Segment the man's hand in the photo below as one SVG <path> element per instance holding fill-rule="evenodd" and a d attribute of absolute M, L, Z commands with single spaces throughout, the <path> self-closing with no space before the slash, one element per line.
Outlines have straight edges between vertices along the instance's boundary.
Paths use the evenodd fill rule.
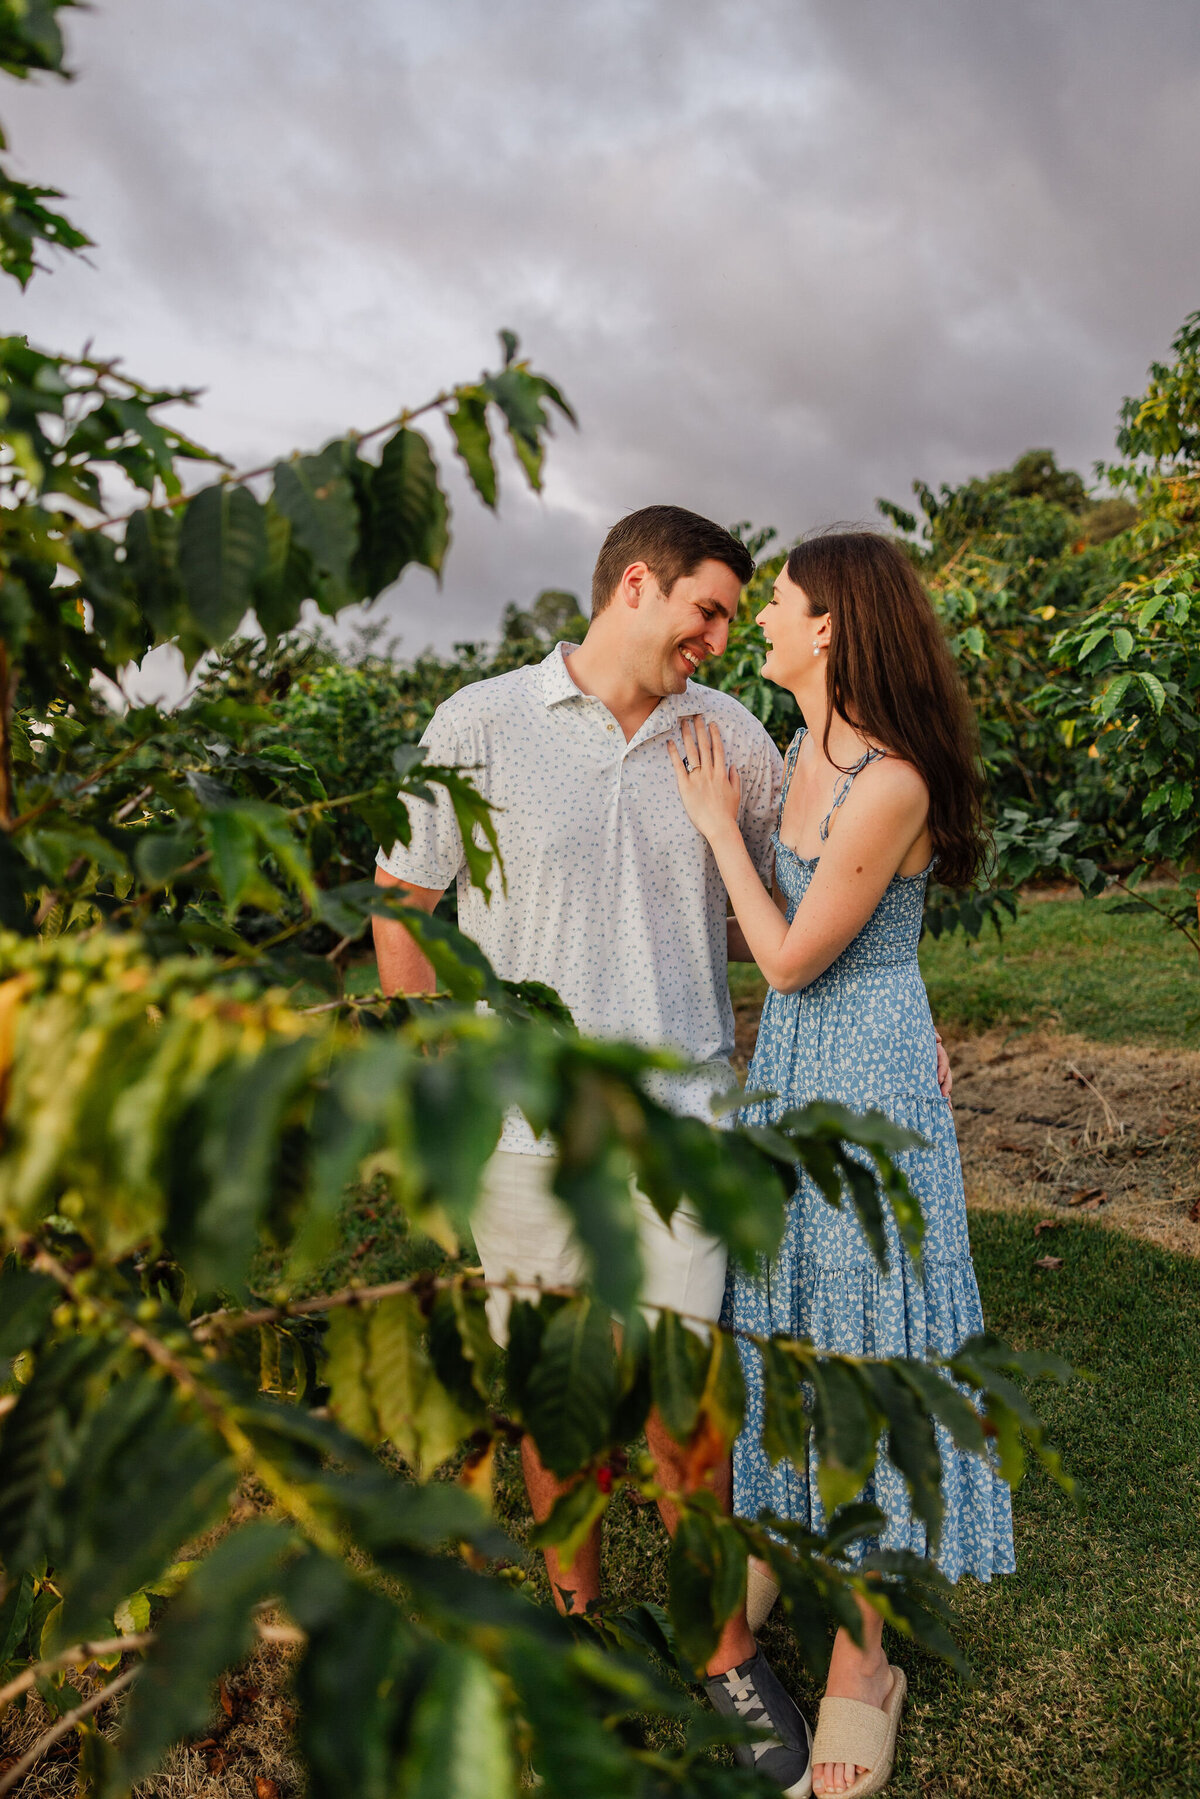
<path fill-rule="evenodd" d="M 944 1098 L 952 1103 L 953 1074 L 941 1035 L 935 1030 L 935 1036 L 937 1047 L 937 1075 L 939 1087 Z"/>

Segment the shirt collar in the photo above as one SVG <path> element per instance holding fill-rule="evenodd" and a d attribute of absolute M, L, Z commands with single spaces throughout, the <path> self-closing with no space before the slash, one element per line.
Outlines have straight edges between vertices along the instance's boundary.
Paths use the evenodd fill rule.
<path fill-rule="evenodd" d="M 565 700 L 587 698 L 571 677 L 566 665 L 566 657 L 580 646 L 564 641 L 558 642 L 537 668 L 537 678 L 542 699 L 547 709 Z M 702 691 L 690 679 L 683 694 L 665 696 L 630 743 L 631 748 L 645 737 L 655 736 L 672 729 L 681 718 L 697 714 L 702 708 Z"/>
<path fill-rule="evenodd" d="M 567 670 L 565 657 L 577 648 L 575 644 L 563 641 L 556 644 L 538 667 L 537 676 L 542 699 L 548 708 L 564 700 L 585 697 Z"/>

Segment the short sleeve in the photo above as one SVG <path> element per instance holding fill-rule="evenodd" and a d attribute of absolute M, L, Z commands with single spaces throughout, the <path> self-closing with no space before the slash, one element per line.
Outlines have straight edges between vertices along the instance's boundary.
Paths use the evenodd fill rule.
<path fill-rule="evenodd" d="M 764 884 L 769 887 L 773 876 L 773 847 L 772 842 L 783 779 L 783 759 L 767 732 L 759 726 L 749 757 L 741 770 L 742 794 L 739 823 L 749 854 Z"/>
<path fill-rule="evenodd" d="M 387 849 L 381 845 L 376 856 L 377 866 L 407 884 L 444 892 L 455 880 L 465 860 L 462 838 L 451 801 L 444 788 L 433 787 L 433 801 L 406 796 L 412 837 L 407 847 L 397 842 Z M 476 759 L 464 743 L 445 705 L 436 710 L 420 741 L 430 763 L 454 766 L 473 763 Z"/>

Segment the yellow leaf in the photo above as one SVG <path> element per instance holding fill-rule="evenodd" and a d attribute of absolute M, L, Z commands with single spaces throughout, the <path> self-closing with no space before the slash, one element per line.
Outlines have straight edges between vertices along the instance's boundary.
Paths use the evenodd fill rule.
<path fill-rule="evenodd" d="M 7 1086 L 8 1076 L 14 1056 L 16 1025 L 19 1004 L 32 983 L 32 976 L 26 972 L 0 984 L 0 1109 L 2 1109 Z"/>

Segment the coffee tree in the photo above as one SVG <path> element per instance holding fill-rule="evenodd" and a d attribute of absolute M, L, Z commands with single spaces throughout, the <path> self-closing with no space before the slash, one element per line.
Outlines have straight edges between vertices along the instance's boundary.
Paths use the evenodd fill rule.
<path fill-rule="evenodd" d="M 1174 361 L 1152 365 L 1145 395 L 1125 402 L 1116 446 L 1126 460 L 1103 469 L 1108 482 L 1137 499 L 1137 521 L 1129 533 L 1129 564 L 1124 577 L 1088 614 L 1059 636 L 1054 647 L 1065 672 L 1042 697 L 1043 710 L 1066 731 L 1090 737 L 1119 773 L 1128 797 L 1118 845 L 1131 866 L 1124 882 L 1133 909 L 1151 907 L 1200 951 L 1200 312 L 1191 313 L 1173 342 Z M 1164 861 L 1178 870 L 1179 890 L 1171 899 L 1139 891 L 1145 877 Z M 1118 836 L 1110 827 L 1106 847 Z"/>
<path fill-rule="evenodd" d="M 669 1314 L 642 1325 L 631 1174 L 668 1220 L 686 1192 L 705 1225 L 748 1267 L 776 1247 L 799 1168 L 859 1215 L 876 1256 L 920 1253 L 920 1216 L 902 1174 L 913 1139 L 882 1119 L 815 1104 L 767 1129 L 724 1129 L 662 1110 L 645 1083 L 671 1056 L 582 1038 L 549 990 L 504 982 L 454 926 L 346 874 L 328 819 L 351 813 L 373 842 L 406 838 L 408 800 L 449 793 L 477 885 L 503 884 L 489 812 L 463 770 L 429 766 L 412 743 L 337 793 L 263 702 L 262 666 L 225 643 L 249 618 L 270 650 L 310 598 L 330 614 L 382 592 L 412 564 L 441 569 L 450 523 L 433 445 L 415 421 L 440 416 L 483 504 L 497 503 L 496 427 L 536 487 L 552 415 L 568 406 L 504 333 L 502 366 L 360 433 L 237 476 L 172 422 L 186 393 L 143 387 L 111 360 L 55 355 L 13 338 L 0 345 L 0 1227 L 0 1712 L 38 1692 L 54 1721 L 0 1781 L 8 1793 L 64 1733 L 78 1733 L 82 1787 L 122 1795 L 208 1720 L 216 1679 L 261 1637 L 291 1646 L 299 1749 L 313 1794 L 506 1795 L 530 1758 L 552 1793 L 705 1794 L 762 1791 L 753 1774 L 715 1764 L 710 1751 L 745 1729 L 698 1712 L 686 1689 L 743 1594 L 748 1551 L 775 1568 L 792 1628 L 815 1663 L 829 1616 L 856 1627 L 855 1594 L 941 1653 L 955 1655 L 931 1564 L 859 1550 L 881 1520 L 859 1497 L 884 1439 L 932 1543 L 941 1524 L 940 1455 L 950 1443 L 992 1456 L 1014 1482 L 1029 1449 L 1059 1472 L 1016 1377 L 1061 1369 L 981 1337 L 944 1364 L 818 1355 L 806 1341 L 765 1340 L 768 1452 L 799 1459 L 815 1439 L 829 1534 L 723 1517 L 709 1482 L 743 1421 L 735 1337 Z M 533 1538 L 570 1555 L 620 1495 L 659 1496 L 638 1439 L 652 1404 L 688 1455 L 666 1602 L 565 1619 L 535 1602 L 490 1503 L 495 1452 L 527 1432 L 569 1490 Z M 588 1258 L 589 1283 L 516 1305 L 503 1361 L 485 1330 L 483 1281 L 465 1255 L 479 1179 L 511 1104 L 557 1145 L 556 1187 Z M 443 1262 L 374 1288 L 322 1281 L 349 1182 L 384 1178 L 404 1216 L 445 1250 Z M 439 993 L 419 1002 L 344 992 L 344 960 L 379 911 L 403 920 L 434 964 Z M 177 711 L 115 702 L 127 664 L 164 642 L 176 643 L 200 685 Z M 11 73 L 63 70 L 55 0 L 0 12 L 0 60 Z M 71 235 L 27 193 L 9 206 L 10 272 L 28 280 L 12 232 L 71 248 Z"/>

